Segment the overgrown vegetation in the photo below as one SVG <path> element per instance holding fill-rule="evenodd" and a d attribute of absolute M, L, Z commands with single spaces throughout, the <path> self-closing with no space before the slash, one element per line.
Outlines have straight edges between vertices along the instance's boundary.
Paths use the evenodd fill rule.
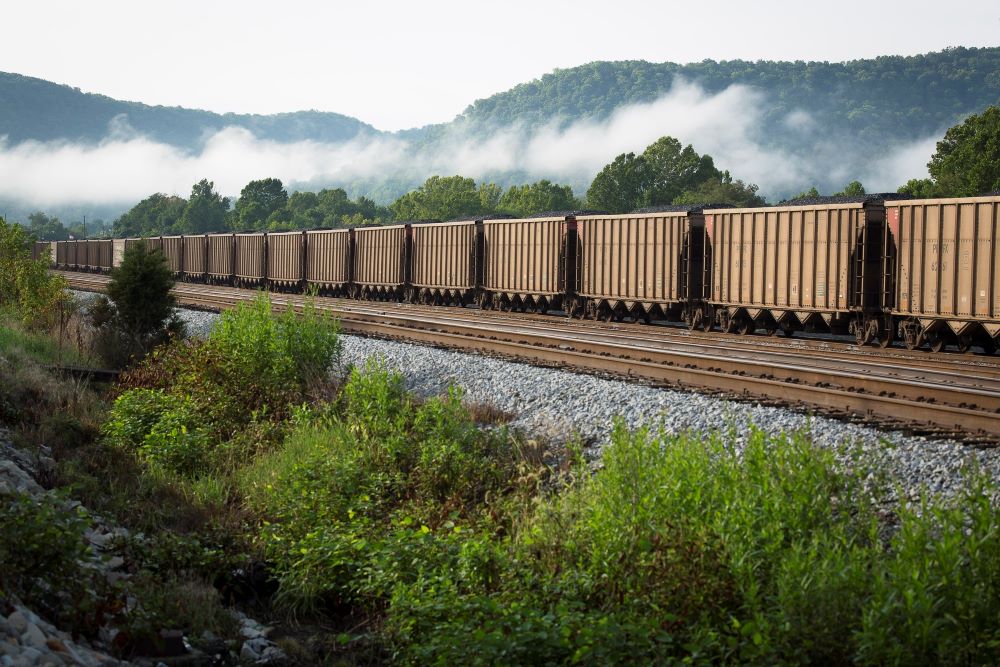
<path fill-rule="evenodd" d="M 81 538 L 90 518 L 54 497 L 39 503 L 17 495 L 0 498 L 0 590 L 21 597 L 85 636 L 108 622 L 122 629 L 116 651 L 123 655 L 146 651 L 164 627 L 229 636 L 236 631 L 223 603 L 252 599 L 259 614 L 287 615 L 324 629 L 324 640 L 286 645 L 301 662 L 432 664 L 707 663 L 792 664 L 991 664 L 1000 660 L 1000 524 L 996 486 L 970 469 L 967 490 L 951 502 L 928 495 L 917 503 L 886 506 L 874 500 L 889 495 L 867 476 L 868 465 L 856 452 L 821 450 L 803 433 L 777 437 L 760 432 L 669 435 L 617 426 L 596 474 L 571 450 L 567 472 L 558 474 L 542 461 L 541 449 L 494 423 L 503 420 L 480 406 L 474 410 L 490 427 L 477 425 L 458 391 L 422 402 L 407 394 L 401 377 L 375 362 L 352 370 L 339 386 L 326 375 L 340 354 L 336 324 L 313 307 L 276 313 L 265 296 L 224 314 L 206 340 L 176 340 L 158 349 L 122 377 L 106 417 L 93 394 L 61 393 L 41 382 L 3 404 L 39 406 L 17 419 L 44 421 L 48 412 L 70 415 L 54 455 L 61 463 L 50 481 L 68 496 L 136 531 L 117 545 L 129 577 L 111 582 L 83 564 L 94 557 Z M 232 574 L 238 568 L 270 573 L 247 592 Z M 11 384 L 30 387 L 22 371 Z"/>
<path fill-rule="evenodd" d="M 280 582 L 279 602 L 292 609 L 321 609 L 339 605 L 356 605 L 363 613 L 375 612 L 386 604 L 397 586 L 418 581 L 422 573 L 447 565 L 468 535 L 488 535 L 512 522 L 512 500 L 533 492 L 540 472 L 535 461 L 505 431 L 489 432 L 477 429 L 464 410 L 458 392 L 417 405 L 402 389 L 402 378 L 372 363 L 363 370 L 353 370 L 336 404 L 319 413 L 301 413 L 283 446 L 259 459 L 243 476 L 242 487 L 249 504 L 266 520 L 261 542 Z"/>
<path fill-rule="evenodd" d="M 61 278 L 47 274 L 47 263 L 43 260 L 32 260 L 31 245 L 34 239 L 27 235 L 20 225 L 10 225 L 0 216 L 0 310 L 31 327 L 40 328 L 52 325 L 56 319 L 58 310 L 65 297 L 65 281 Z"/>
<path fill-rule="evenodd" d="M 161 350 L 123 378 L 123 386 L 129 388 L 117 398 L 103 430 L 113 444 L 137 453 L 146 463 L 189 479 L 204 478 L 216 474 L 227 474 L 235 466 L 269 447 L 280 432 L 282 423 L 315 385 L 322 383 L 324 373 L 336 359 L 339 349 L 335 325 L 331 318 L 308 304 L 301 315 L 289 310 L 272 317 L 270 298 L 264 296 L 223 313 L 207 340 L 178 342 Z"/>

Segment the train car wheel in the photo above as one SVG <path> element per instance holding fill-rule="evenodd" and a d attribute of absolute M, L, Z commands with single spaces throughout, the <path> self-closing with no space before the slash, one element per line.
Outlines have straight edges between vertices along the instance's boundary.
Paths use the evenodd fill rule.
<path fill-rule="evenodd" d="M 877 340 L 878 344 L 881 349 L 885 349 L 889 347 L 893 342 L 893 338 L 892 331 L 888 330 L 880 334 Z"/>
<path fill-rule="evenodd" d="M 921 346 L 924 342 L 924 338 L 917 326 L 909 322 L 906 322 L 900 325 L 900 334 L 907 349 L 912 351 Z"/>
<path fill-rule="evenodd" d="M 856 340 L 856 345 L 860 347 L 866 346 L 872 341 L 873 337 L 870 327 L 865 323 L 857 323 L 855 328 Z"/>

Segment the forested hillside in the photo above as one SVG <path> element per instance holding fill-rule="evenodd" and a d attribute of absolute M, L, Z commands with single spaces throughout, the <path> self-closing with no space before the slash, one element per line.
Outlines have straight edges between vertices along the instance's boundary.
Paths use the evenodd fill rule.
<path fill-rule="evenodd" d="M 892 56 L 846 62 L 705 61 L 686 65 L 640 61 L 596 62 L 551 73 L 474 103 L 452 123 L 483 133 L 519 123 L 531 128 L 558 118 L 565 125 L 581 119 L 605 119 L 623 105 L 650 102 L 667 93 L 678 75 L 714 94 L 737 83 L 756 88 L 766 97 L 765 125 L 780 144 L 795 140 L 787 125 L 788 114 L 799 109 L 811 114 L 830 135 L 847 130 L 861 138 L 879 143 L 930 134 L 1000 100 L 1000 48 L 955 48 L 912 57 Z M 335 142 L 378 131 L 364 122 L 338 114 L 312 111 L 268 115 L 218 114 L 206 111 L 124 102 L 18 74 L 0 73 L 0 136 L 6 135 L 12 145 L 28 139 L 100 140 L 107 134 L 109 121 L 124 113 L 131 128 L 172 145 L 192 147 L 209 131 L 231 125 L 245 127 L 260 137 L 279 141 L 310 140 Z M 399 132 L 400 137 L 419 140 L 436 136 L 448 124 Z"/>
<path fill-rule="evenodd" d="M 810 113 L 827 135 L 849 131 L 857 137 L 877 144 L 928 135 L 1000 100 L 1000 48 L 954 48 L 945 51 L 909 57 L 889 56 L 843 63 L 748 61 L 703 62 L 684 65 L 641 61 L 597 62 L 554 72 L 471 105 L 458 120 L 480 130 L 505 126 L 517 122 L 538 126 L 558 117 L 565 124 L 582 118 L 605 119 L 620 105 L 651 102 L 668 91 L 677 75 L 715 94 L 736 83 L 758 88 L 766 97 L 765 128 L 777 143 L 791 143 L 795 137 L 786 124 L 788 114 L 798 109 Z"/>
<path fill-rule="evenodd" d="M 97 142 L 107 136 L 110 122 L 122 115 L 131 128 L 160 142 L 192 149 L 208 133 L 229 126 L 245 127 L 260 138 L 282 141 L 310 140 L 332 142 L 350 139 L 361 133 L 374 131 L 371 126 L 341 114 L 309 111 L 271 115 L 221 114 L 178 107 L 151 106 L 139 103 L 119 101 L 102 95 L 83 93 L 79 89 L 21 75 L 0 72 L 0 137 L 6 135 L 11 145 L 27 140 L 51 141 L 60 140 Z"/>

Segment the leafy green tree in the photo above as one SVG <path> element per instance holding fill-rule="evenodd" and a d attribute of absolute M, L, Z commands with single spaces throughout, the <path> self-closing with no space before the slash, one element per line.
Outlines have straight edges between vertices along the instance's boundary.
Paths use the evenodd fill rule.
<path fill-rule="evenodd" d="M 29 214 L 28 219 L 29 224 L 28 229 L 33 236 L 40 240 L 48 240 L 52 241 L 67 240 L 69 237 L 69 231 L 58 218 L 54 216 L 50 217 L 43 212 L 39 211 Z"/>
<path fill-rule="evenodd" d="M 27 326 L 43 328 L 53 323 L 59 305 L 66 296 L 65 290 L 66 284 L 63 278 L 49 274 L 46 260 L 32 260 L 31 255 L 32 238 L 22 226 L 8 223 L 0 216 L 0 310 L 8 310 Z"/>
<path fill-rule="evenodd" d="M 129 237 L 141 237 L 154 236 L 175 233 L 179 232 L 179 223 L 187 205 L 187 201 L 180 197 L 156 193 L 145 199 L 114 221 L 113 226 L 113 233 L 116 238 Z"/>
<path fill-rule="evenodd" d="M 729 203 L 746 206 L 763 205 L 764 199 L 757 194 L 758 186 L 734 179 L 728 171 L 718 171 L 710 155 L 699 155 L 690 144 L 685 148 L 676 138 L 664 136 L 648 146 L 638 158 L 632 153 L 619 155 L 596 176 L 587 194 L 588 206 L 615 212 L 626 212 L 642 207 L 675 204 Z"/>
<path fill-rule="evenodd" d="M 570 210 L 581 208 L 581 203 L 574 195 L 571 187 L 567 185 L 558 185 L 544 179 L 534 183 L 517 186 L 511 186 L 502 196 L 498 205 L 498 210 L 521 216 L 531 215 L 547 211 Z"/>
<path fill-rule="evenodd" d="M 480 213 L 487 214 L 496 212 L 504 193 L 503 187 L 492 182 L 488 183 L 483 183 L 479 185 L 478 190 L 480 202 Z"/>
<path fill-rule="evenodd" d="M 113 269 L 107 288 L 108 299 L 99 302 L 91 311 L 92 323 L 103 337 L 102 356 L 111 363 L 119 365 L 131 358 L 141 358 L 154 346 L 166 340 L 169 333 L 181 333 L 184 327 L 176 317 L 176 302 L 171 290 L 176 282 L 161 250 L 148 248 L 145 243 L 136 243 L 126 249 L 120 266 Z"/>
<path fill-rule="evenodd" d="M 690 144 L 684 148 L 676 138 L 664 136 L 646 148 L 642 155 L 645 162 L 649 181 L 646 187 L 644 205 L 651 206 L 671 204 L 683 192 L 693 190 L 707 180 L 721 178 L 722 174 L 715 168 L 713 159 L 709 155 L 699 156 Z"/>
<path fill-rule="evenodd" d="M 855 180 L 846 185 L 843 190 L 834 194 L 833 196 L 841 196 L 854 197 L 866 195 L 866 191 L 863 185 L 859 181 Z"/>
<path fill-rule="evenodd" d="M 493 213 L 495 209 L 495 204 L 499 199 L 497 186 L 491 183 L 477 186 L 473 179 L 456 175 L 451 177 L 431 176 L 419 188 L 400 197 L 389 207 L 396 220 L 446 220 L 464 216 L 472 216 Z"/>
<path fill-rule="evenodd" d="M 618 155 L 612 163 L 605 166 L 595 177 L 586 195 L 587 205 L 592 208 L 615 212 L 628 212 L 645 205 L 650 181 L 648 166 L 644 158 L 633 153 Z"/>
<path fill-rule="evenodd" d="M 671 203 L 695 205 L 706 204 L 731 204 L 736 206 L 747 207 L 761 206 L 766 203 L 763 197 L 757 194 L 758 185 L 745 183 L 741 180 L 732 178 L 727 170 L 720 175 L 704 181 L 694 188 L 686 191 L 674 199 Z"/>
<path fill-rule="evenodd" d="M 332 228 L 362 224 L 379 224 L 391 218 L 391 213 L 387 207 L 377 205 L 371 200 L 361 196 L 356 200 L 351 200 L 344 189 L 322 189 L 319 193 L 309 192 L 295 192 L 289 198 L 285 207 L 271 214 L 267 221 L 267 228 L 271 230 L 289 230 L 319 228 Z"/>
<path fill-rule="evenodd" d="M 229 206 L 229 199 L 222 196 L 214 190 L 214 183 L 206 179 L 203 179 L 192 187 L 191 196 L 188 201 L 179 222 L 180 230 L 186 234 L 197 234 L 224 230 Z"/>
<path fill-rule="evenodd" d="M 1000 190 L 1000 106 L 990 106 L 980 114 L 972 114 L 964 122 L 949 129 L 942 140 L 937 143 L 937 149 L 927 167 L 941 194 L 945 196 L 972 196 Z"/>
<path fill-rule="evenodd" d="M 930 198 L 935 198 L 941 196 L 940 190 L 935 182 L 931 179 L 927 178 L 923 179 L 911 179 L 897 190 L 902 194 L 907 194 L 919 199 Z"/>
<path fill-rule="evenodd" d="M 262 229 L 269 216 L 285 207 L 288 201 L 288 195 L 280 179 L 272 178 L 250 181 L 241 191 L 240 196 L 235 205 L 233 219 L 233 228 L 242 231 Z"/>
<path fill-rule="evenodd" d="M 796 200 L 803 199 L 817 198 L 821 196 L 815 185 L 808 190 L 799 193 L 795 195 L 788 198 L 787 201 L 792 201 Z"/>

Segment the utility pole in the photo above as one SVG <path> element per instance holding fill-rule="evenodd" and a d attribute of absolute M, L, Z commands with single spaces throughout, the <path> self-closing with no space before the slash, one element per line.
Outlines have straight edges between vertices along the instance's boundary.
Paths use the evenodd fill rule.
<path fill-rule="evenodd" d="M 86 215 L 84 215 L 83 218 L 83 238 L 87 238 L 86 223 Z"/>

